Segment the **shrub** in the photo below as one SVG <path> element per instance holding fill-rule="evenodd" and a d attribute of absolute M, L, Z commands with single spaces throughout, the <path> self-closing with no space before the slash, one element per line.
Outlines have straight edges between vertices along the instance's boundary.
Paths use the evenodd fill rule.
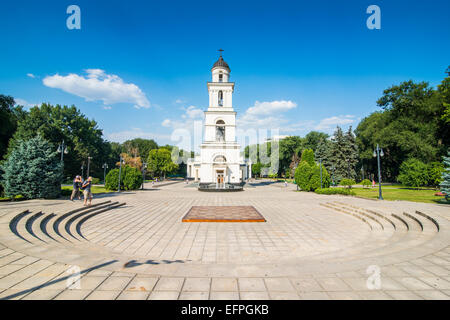
<path fill-rule="evenodd" d="M 319 194 L 330 195 L 336 194 L 345 195 L 355 195 L 355 192 L 349 189 L 345 188 L 320 188 L 315 190 L 315 193 Z"/>
<path fill-rule="evenodd" d="M 295 172 L 295 181 L 298 186 L 304 191 L 310 191 L 311 189 L 310 181 L 313 173 L 313 169 L 306 161 L 302 161 L 298 166 Z"/>
<path fill-rule="evenodd" d="M 62 165 L 56 152 L 53 146 L 39 135 L 26 141 L 22 141 L 12 152 L 2 166 L 5 192 L 6 197 L 13 197 L 21 195 L 27 199 L 48 198 L 55 198 L 59 197 L 61 192 L 62 170 Z"/>
<path fill-rule="evenodd" d="M 142 174 L 137 168 L 130 167 L 126 167 L 125 174 L 123 181 L 124 189 L 127 190 L 135 190 L 140 188 L 142 184 L 143 181 Z"/>
<path fill-rule="evenodd" d="M 105 189 L 110 190 L 116 190 L 118 189 L 119 169 L 111 169 L 106 176 L 105 187 Z M 121 186 L 123 183 L 123 174 L 121 177 Z"/>
<path fill-rule="evenodd" d="M 310 166 L 314 166 L 315 164 L 314 155 L 314 151 L 311 149 L 304 149 L 301 156 L 301 162 L 306 161 Z"/>
<path fill-rule="evenodd" d="M 311 176 L 310 181 L 310 185 L 311 191 L 321 188 L 320 170 L 320 166 L 316 164 L 313 168 L 313 173 Z M 327 188 L 329 187 L 331 183 L 331 179 L 325 167 L 322 164 L 322 188 Z"/>
<path fill-rule="evenodd" d="M 361 183 L 362 186 L 365 187 L 369 187 L 371 185 L 371 181 L 367 179 L 364 179 Z"/>
<path fill-rule="evenodd" d="M 356 183 L 353 179 L 349 179 L 345 178 L 340 181 L 340 185 L 341 185 L 348 188 L 349 189 L 351 189 L 352 185 L 355 185 Z"/>
<path fill-rule="evenodd" d="M 122 167 L 121 178 L 121 190 L 135 190 L 140 188 L 142 184 L 142 173 L 136 168 L 126 166 Z M 118 190 L 119 169 L 114 169 L 109 171 L 110 172 L 106 175 L 106 179 L 105 188 L 108 190 Z"/>
<path fill-rule="evenodd" d="M 398 177 L 398 181 L 402 184 L 406 186 L 418 188 L 418 187 L 427 185 L 428 181 L 428 166 L 419 160 L 415 159 L 409 159 L 402 163 L 400 167 L 400 173 Z"/>
<path fill-rule="evenodd" d="M 434 187 L 438 187 L 442 181 L 442 175 L 444 171 L 444 167 L 443 163 L 437 162 L 431 162 L 427 167 L 427 181 L 428 179 L 427 185 L 430 186 Z"/>
<path fill-rule="evenodd" d="M 100 179 L 98 178 L 92 178 L 92 184 L 100 184 Z"/>

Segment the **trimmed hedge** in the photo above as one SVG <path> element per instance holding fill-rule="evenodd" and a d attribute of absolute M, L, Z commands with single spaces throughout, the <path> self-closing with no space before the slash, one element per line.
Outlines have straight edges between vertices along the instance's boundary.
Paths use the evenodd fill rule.
<path fill-rule="evenodd" d="M 355 192 L 349 189 L 345 188 L 320 188 L 315 190 L 315 193 L 319 194 L 330 195 L 340 194 L 341 195 L 355 195 Z"/>
<path fill-rule="evenodd" d="M 138 190 L 141 186 L 143 181 L 142 177 L 142 173 L 136 168 L 126 166 L 122 168 L 121 177 L 121 190 Z M 106 175 L 106 179 L 105 188 L 108 190 L 117 190 L 118 186 L 119 173 L 119 169 L 115 169 L 108 171 L 110 172 Z"/>
<path fill-rule="evenodd" d="M 295 172 L 295 183 L 300 187 L 302 191 L 313 191 L 321 187 L 320 166 L 315 164 L 314 163 L 312 167 L 307 161 L 302 161 L 297 168 Z M 331 183 L 331 179 L 329 174 L 322 164 L 322 186 L 327 189 Z"/>
<path fill-rule="evenodd" d="M 313 170 L 310 165 L 306 161 L 302 161 L 298 166 L 295 172 L 295 183 L 304 191 L 311 191 L 311 186 L 310 181 L 313 174 Z"/>

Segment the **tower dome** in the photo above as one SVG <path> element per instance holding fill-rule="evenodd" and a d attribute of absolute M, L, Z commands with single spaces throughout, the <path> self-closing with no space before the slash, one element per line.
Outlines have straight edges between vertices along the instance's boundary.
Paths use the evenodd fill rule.
<path fill-rule="evenodd" d="M 221 54 L 219 58 L 216 62 L 215 62 L 212 68 L 212 69 L 217 68 L 224 68 L 228 70 L 229 73 L 231 71 L 228 65 L 224 60 Z"/>

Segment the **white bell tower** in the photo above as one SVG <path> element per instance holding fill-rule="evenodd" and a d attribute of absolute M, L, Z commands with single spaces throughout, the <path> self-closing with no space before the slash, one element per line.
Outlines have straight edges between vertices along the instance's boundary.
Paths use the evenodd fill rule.
<path fill-rule="evenodd" d="M 223 184 L 240 184 L 243 180 L 242 172 L 240 166 L 242 160 L 240 156 L 240 147 L 236 140 L 236 113 L 233 108 L 232 103 L 232 96 L 234 89 L 234 82 L 230 82 L 230 69 L 228 65 L 224 60 L 222 56 L 222 50 L 220 50 L 220 56 L 211 69 L 212 77 L 212 81 L 207 83 L 209 95 L 209 108 L 205 111 L 204 136 L 203 143 L 200 147 L 201 151 L 200 183 L 210 184 L 215 183 L 219 185 Z"/>

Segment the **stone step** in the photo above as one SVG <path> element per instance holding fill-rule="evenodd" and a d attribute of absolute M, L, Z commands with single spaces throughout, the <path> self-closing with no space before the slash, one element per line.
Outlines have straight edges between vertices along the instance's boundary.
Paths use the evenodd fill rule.
<path fill-rule="evenodd" d="M 320 258 L 326 258 L 330 259 L 332 257 L 336 258 L 339 257 L 350 261 L 354 257 L 360 258 L 371 257 L 395 253 L 396 252 L 421 245 L 429 240 L 436 232 L 423 232 L 422 229 L 425 225 L 429 231 L 431 223 L 434 227 L 434 224 L 431 220 L 427 221 L 422 221 L 418 218 L 414 219 L 410 214 L 402 215 L 404 216 L 393 215 L 401 219 L 401 223 L 399 219 L 398 220 L 400 225 L 404 224 L 408 232 L 401 235 L 400 234 L 392 238 L 377 239 L 375 244 L 370 241 L 366 241 L 362 246 L 355 248 L 354 246 L 344 250 L 336 254 L 332 253 L 330 254 L 320 255 Z M 342 205 L 337 209 L 340 211 L 345 210 Z M 402 227 L 396 227 L 396 231 L 401 228 Z M 357 211 L 358 212 L 362 211 L 359 207 Z M 327 207 L 336 208 L 332 205 Z M 383 219 L 387 221 L 389 219 Z"/>

